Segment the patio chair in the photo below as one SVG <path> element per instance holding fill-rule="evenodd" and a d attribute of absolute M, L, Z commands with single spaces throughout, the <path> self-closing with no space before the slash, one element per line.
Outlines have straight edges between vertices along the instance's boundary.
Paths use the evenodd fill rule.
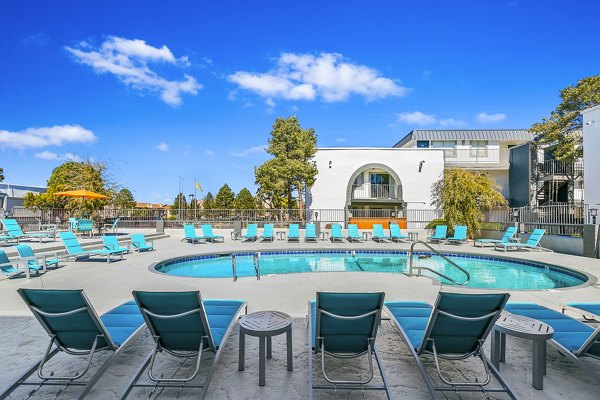
<path fill-rule="evenodd" d="M 512 400 L 517 398 L 493 365 L 484 354 L 483 345 L 493 327 L 509 297 L 509 294 L 472 294 L 440 292 L 433 307 L 425 302 L 386 302 L 385 306 L 391 319 L 411 353 L 431 396 L 436 399 L 444 396 L 444 392 L 482 391 L 489 397 L 488 393 L 505 392 Z M 443 373 L 440 367 L 440 360 L 468 360 L 472 355 L 482 362 L 482 370 L 485 374 L 485 378 L 478 377 L 474 380 L 455 380 Z M 436 383 L 426 369 L 421 355 L 433 355 L 440 384 Z M 502 387 L 487 387 L 491 382 L 491 373 Z"/>
<path fill-rule="evenodd" d="M 384 292 L 370 293 L 345 293 L 317 292 L 315 301 L 309 302 L 308 335 L 309 359 L 309 399 L 313 399 L 313 390 L 317 389 L 342 390 L 384 390 L 389 400 L 391 396 L 386 377 L 375 343 L 380 321 L 384 298 Z M 369 373 L 366 377 L 353 380 L 345 378 L 332 377 L 331 371 L 327 369 L 327 356 L 343 360 L 363 356 L 368 358 Z M 328 384 L 313 384 L 313 356 L 321 353 L 321 369 L 323 377 Z M 373 356 L 374 356 L 383 385 L 369 385 L 374 375 Z"/>
<path fill-rule="evenodd" d="M 406 241 L 409 237 L 405 235 L 403 235 L 400 226 L 397 224 L 390 224 L 390 237 L 391 241 L 400 242 L 401 240 Z"/>
<path fill-rule="evenodd" d="M 373 224 L 373 231 L 372 240 L 378 242 L 387 241 L 385 240 L 389 240 L 392 238 L 389 236 L 385 235 L 382 224 Z"/>
<path fill-rule="evenodd" d="M 258 239 L 257 230 L 257 224 L 253 223 L 249 223 L 251 224 L 248 224 L 246 233 L 241 236 L 243 241 L 255 241 Z"/>
<path fill-rule="evenodd" d="M 7 244 L 5 243 L 13 240 L 17 240 L 17 244 L 18 243 L 18 239 L 13 238 L 12 236 L 8 235 L 8 233 L 4 232 L 0 232 L 0 244 Z"/>
<path fill-rule="evenodd" d="M 89 219 L 78 219 L 76 229 L 76 233 L 84 234 L 88 233 L 91 238 L 93 234 L 94 224 L 93 220 Z"/>
<path fill-rule="evenodd" d="M 273 242 L 274 240 L 274 225 L 272 224 L 264 224 L 263 231 L 263 235 L 259 237 L 261 241 L 268 241 Z"/>
<path fill-rule="evenodd" d="M 34 251 L 29 245 L 25 244 L 20 244 L 15 246 L 19 254 L 21 260 L 25 261 L 28 265 L 31 270 L 45 270 L 49 267 L 57 268 L 59 266 L 60 260 L 57 253 L 55 251 L 53 258 L 49 258 L 45 255 L 35 255 Z"/>
<path fill-rule="evenodd" d="M 343 242 L 344 240 L 342 233 L 341 225 L 339 224 L 335 224 L 335 223 L 331 225 L 331 241 L 334 242 Z"/>
<path fill-rule="evenodd" d="M 467 226 L 455 226 L 454 231 L 454 233 L 452 237 L 448 237 L 447 240 L 448 243 L 457 244 L 461 244 L 467 241 Z"/>
<path fill-rule="evenodd" d="M 78 395 L 78 399 L 84 398 L 101 376 L 118 356 L 123 348 L 142 331 L 144 321 L 134 301 L 127 302 L 111 310 L 99 317 L 85 294 L 82 290 L 62 290 L 18 289 L 19 294 L 50 337 L 50 342 L 42 359 L 23 374 L 13 383 L 0 392 L 0 398 L 8 397 L 14 390 L 23 385 L 35 387 L 29 396 L 43 386 L 84 386 L 84 391 Z M 69 375 L 62 375 L 58 369 L 60 365 L 53 366 L 54 371 L 50 372 L 44 369 L 46 362 L 59 353 L 77 358 L 84 355 L 88 356 L 87 362 L 84 368 Z M 113 352 L 91 376 L 88 380 L 81 380 L 90 368 L 94 355 L 102 351 L 109 351 Z M 36 371 L 41 381 L 37 380 L 27 381 Z"/>
<path fill-rule="evenodd" d="M 306 224 L 305 233 L 305 241 L 312 241 L 317 242 L 318 238 L 316 232 L 316 227 L 314 223 L 308 223 Z"/>
<path fill-rule="evenodd" d="M 116 252 L 127 253 L 131 252 L 129 247 L 122 247 L 118 240 L 119 239 L 115 236 L 109 236 L 103 235 L 102 238 L 104 249 L 110 250 Z"/>
<path fill-rule="evenodd" d="M 78 218 L 72 217 L 70 217 L 68 221 L 70 231 L 75 232 L 77 228 L 78 220 Z"/>
<path fill-rule="evenodd" d="M 436 225 L 434 235 L 432 236 L 427 237 L 427 242 L 441 243 L 441 240 L 445 240 L 447 235 L 447 225 Z"/>
<path fill-rule="evenodd" d="M 202 229 L 203 237 L 206 241 L 213 242 L 219 240 L 224 243 L 224 237 L 221 235 L 215 235 L 213 232 L 212 225 L 210 224 L 202 224 Z"/>
<path fill-rule="evenodd" d="M 510 243 L 513 238 L 517 232 L 517 227 L 511 226 L 506 229 L 501 239 L 483 239 L 481 238 L 475 239 L 474 246 L 478 246 L 476 245 L 480 243 L 480 247 L 484 247 L 485 244 L 493 244 L 494 246 L 498 243 Z"/>
<path fill-rule="evenodd" d="M 509 312 L 538 320 L 550 325 L 554 330 L 553 337 L 549 341 L 560 353 L 584 369 L 594 380 L 600 384 L 600 374 L 595 366 L 588 365 L 581 359 L 587 356 L 598 359 L 600 356 L 600 327 L 595 328 L 562 313 L 534 303 L 508 303 L 505 308 Z M 600 308 L 600 304 L 595 306 Z"/>
<path fill-rule="evenodd" d="M 11 261 L 3 250 L 0 250 L 0 271 L 8 278 L 12 278 L 26 273 L 25 269 L 13 266 Z"/>
<path fill-rule="evenodd" d="M 553 250 L 543 248 L 540 244 L 540 241 L 545 233 L 545 229 L 534 229 L 527 241 L 524 243 L 515 243 L 511 242 L 505 243 L 496 243 L 495 248 L 496 250 L 500 249 L 506 251 L 511 248 L 518 250 L 536 250 L 551 251 Z"/>
<path fill-rule="evenodd" d="M 350 242 L 363 242 L 363 239 L 360 237 L 357 224 L 349 224 L 348 227 L 348 235 L 347 240 Z"/>
<path fill-rule="evenodd" d="M 299 243 L 300 239 L 299 224 L 289 224 L 287 239 L 289 241 L 298 241 Z"/>
<path fill-rule="evenodd" d="M 114 223 L 104 224 L 102 228 L 102 232 L 105 234 L 109 232 L 111 230 L 114 235 L 118 235 L 118 228 L 117 226 L 120 219 L 121 218 L 117 218 L 112 222 Z"/>
<path fill-rule="evenodd" d="M 38 239 L 40 244 L 44 238 L 54 238 L 54 232 L 39 231 L 24 233 L 18 223 L 15 219 L 3 219 L 1 221 L 3 226 L 6 231 L 6 235 L 12 239 L 17 241 L 17 243 L 22 239 Z"/>
<path fill-rule="evenodd" d="M 202 388 L 199 398 L 204 399 L 220 356 L 241 312 L 246 308 L 246 302 L 241 300 L 203 300 L 198 291 L 178 292 L 154 292 L 134 291 L 133 295 L 141 311 L 147 326 L 155 342 L 155 348 L 139 368 L 120 398 L 125 398 L 136 387 L 149 387 Z M 159 376 L 155 376 L 154 365 L 158 353 L 164 352 L 183 359 L 182 365 L 191 357 L 196 357 L 195 371 L 186 377 L 171 378 L 177 371 L 169 372 L 161 370 Z M 201 385 L 190 383 L 200 372 L 202 354 L 206 351 L 213 352 L 214 356 L 204 381 Z M 146 369 L 152 384 L 138 383 L 139 378 Z"/>
<path fill-rule="evenodd" d="M 561 304 L 561 308 L 563 313 L 567 309 L 576 313 L 580 314 L 586 322 L 600 322 L 600 303 L 589 303 L 591 302 L 582 303 L 576 302 L 578 303 L 571 303 Z"/>
<path fill-rule="evenodd" d="M 81 246 L 73 232 L 60 232 L 59 235 L 66 249 L 68 256 L 73 258 L 76 260 L 84 258 L 88 258 L 98 256 L 106 257 L 107 263 L 111 263 L 111 257 L 115 255 L 120 256 L 121 261 L 123 258 L 123 252 L 119 251 L 115 251 L 107 249 L 84 250 Z"/>
<path fill-rule="evenodd" d="M 153 243 L 154 242 L 150 241 L 146 242 L 145 237 L 143 234 L 131 234 L 131 244 L 134 250 L 138 252 L 146 251 L 150 251 L 154 250 Z"/>
<path fill-rule="evenodd" d="M 186 241 L 189 243 L 205 243 L 205 240 L 203 236 L 198 236 L 196 233 L 195 228 L 193 224 L 185 224 L 184 227 L 184 237 L 181 241 Z"/>

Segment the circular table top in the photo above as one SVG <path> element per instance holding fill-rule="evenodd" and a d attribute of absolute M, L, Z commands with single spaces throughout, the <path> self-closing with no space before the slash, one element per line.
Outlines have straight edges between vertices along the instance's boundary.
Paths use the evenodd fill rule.
<path fill-rule="evenodd" d="M 245 333 L 257 336 L 273 336 L 285 332 L 291 327 L 292 321 L 292 317 L 285 313 L 277 311 L 259 311 L 257 312 L 251 313 L 242 317 L 239 323 L 240 325 L 240 329 Z"/>
<path fill-rule="evenodd" d="M 553 337 L 554 329 L 547 324 L 529 317 L 513 314 L 504 310 L 500 317 L 496 322 L 494 329 L 503 333 L 509 334 L 512 336 L 535 340 L 547 340 Z"/>

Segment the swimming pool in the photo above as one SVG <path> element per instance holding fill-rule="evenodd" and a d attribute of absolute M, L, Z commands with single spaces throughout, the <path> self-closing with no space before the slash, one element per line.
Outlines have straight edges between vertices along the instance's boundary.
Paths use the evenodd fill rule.
<path fill-rule="evenodd" d="M 562 267 L 496 258 L 457 254 L 443 254 L 469 272 L 472 278 L 466 287 L 478 288 L 525 290 L 539 290 L 571 287 L 583 284 L 588 280 L 586 275 Z M 356 251 L 290 251 L 288 252 L 262 252 L 259 259 L 261 276 L 270 275 L 315 272 L 357 272 L 408 273 L 408 258 L 406 252 Z M 154 270 L 160 273 L 178 276 L 212 278 L 232 278 L 232 255 L 211 255 L 193 256 L 166 260 L 155 265 Z M 463 282 L 465 278 L 464 274 L 438 256 L 428 253 L 415 253 L 412 266 L 425 266 L 435 270 L 459 282 Z M 234 253 L 236 260 L 237 277 L 255 277 L 254 253 Z M 436 277 L 431 272 L 423 271 L 424 276 Z M 442 278 L 437 278 L 447 285 L 453 283 Z M 424 256 L 428 258 L 418 258 L 417 254 Z"/>

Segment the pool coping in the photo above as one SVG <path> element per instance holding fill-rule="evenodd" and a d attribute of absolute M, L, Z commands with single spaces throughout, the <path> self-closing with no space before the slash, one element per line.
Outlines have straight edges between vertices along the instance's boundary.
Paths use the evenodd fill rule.
<path fill-rule="evenodd" d="M 456 255 L 467 258 L 495 260 L 498 261 L 512 261 L 518 264 L 526 265 L 536 267 L 548 267 L 570 272 L 568 275 L 577 277 L 577 275 L 587 278 L 583 284 L 561 288 L 537 289 L 513 289 L 491 288 L 479 288 L 445 284 L 433 277 L 421 275 L 421 277 L 429 279 L 434 283 L 450 288 L 459 288 L 474 291 L 478 290 L 483 291 L 493 291 L 504 290 L 530 292 L 557 291 L 580 289 L 586 287 L 594 285 L 598 282 L 598 278 L 590 273 L 570 267 L 539 261 L 532 262 L 519 258 L 508 255 L 496 256 L 483 256 L 476 253 L 472 253 L 463 251 L 455 251 L 449 252 L 445 251 L 440 253 L 446 256 Z M 230 256 L 234 254 L 242 256 L 252 255 L 257 253 L 270 255 L 292 253 L 324 253 L 326 254 L 359 252 L 369 254 L 406 254 L 410 251 L 404 250 L 362 250 L 355 248 L 342 248 L 333 250 L 329 249 L 301 249 L 295 248 L 293 249 L 282 249 L 262 251 L 217 251 L 198 254 L 191 254 L 185 256 L 173 257 L 150 264 L 147 268 L 150 272 L 164 276 L 170 276 L 179 278 L 198 279 L 233 279 L 233 277 L 198 277 L 174 275 L 170 275 L 156 270 L 157 266 L 167 261 L 173 261 L 174 263 L 179 260 L 199 259 L 212 258 L 222 256 Z M 416 255 L 425 255 L 430 254 L 435 255 L 435 253 L 430 251 L 414 251 Z M 326 273 L 347 273 L 353 271 L 330 271 Z M 237 279 L 254 278 L 253 276 L 244 276 Z M 408 276 L 407 273 L 401 272 L 402 275 Z"/>

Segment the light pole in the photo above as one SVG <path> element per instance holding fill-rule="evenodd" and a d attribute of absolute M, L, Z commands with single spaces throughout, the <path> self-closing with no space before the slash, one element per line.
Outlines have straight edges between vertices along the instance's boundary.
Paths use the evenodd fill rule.
<path fill-rule="evenodd" d="M 589 209 L 589 215 L 591 216 L 592 220 L 592 224 L 596 225 L 596 220 L 598 213 L 598 209 L 594 208 L 590 208 L 592 209 Z"/>
<path fill-rule="evenodd" d="M 194 218 L 194 222 L 196 222 L 196 214 L 195 210 L 196 208 L 196 204 L 194 200 L 195 199 L 195 195 L 193 194 L 189 194 L 190 202 L 191 203 L 193 204 Z"/>

